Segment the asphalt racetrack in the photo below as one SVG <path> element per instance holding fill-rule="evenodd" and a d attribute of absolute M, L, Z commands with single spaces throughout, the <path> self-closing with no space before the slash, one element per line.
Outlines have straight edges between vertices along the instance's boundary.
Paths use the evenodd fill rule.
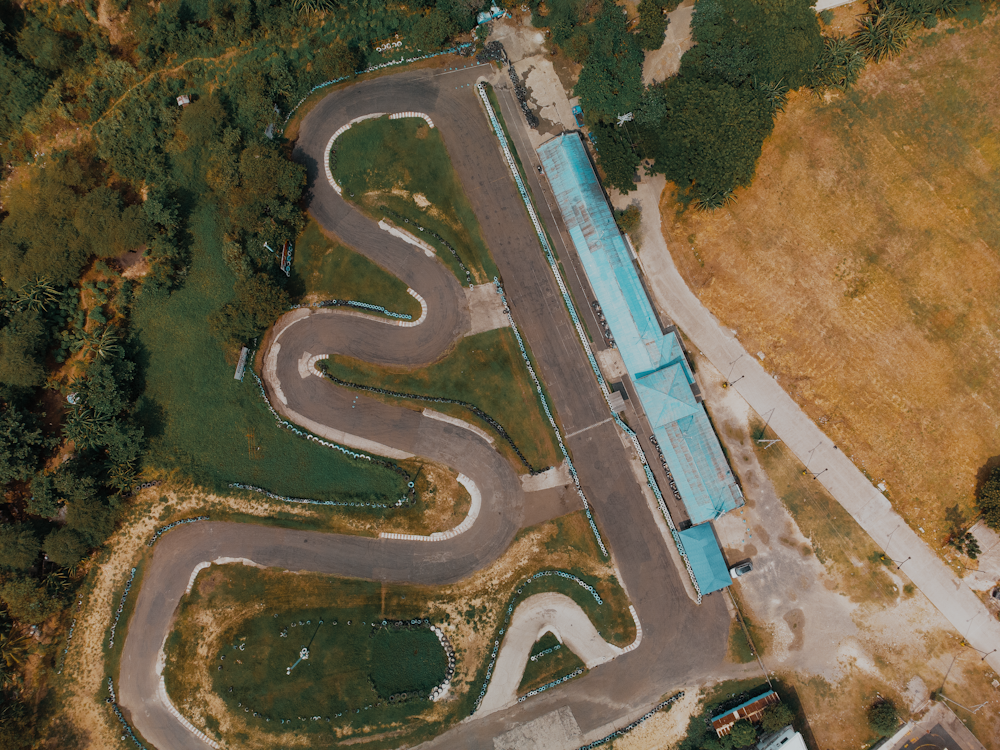
<path fill-rule="evenodd" d="M 371 113 L 424 112 L 439 129 L 502 276 L 514 318 L 533 351 L 565 435 L 599 527 L 642 624 L 643 636 L 640 647 L 594 669 L 587 675 L 500 712 L 458 724 L 426 747 L 494 748 L 494 737 L 556 711 L 589 742 L 644 714 L 666 694 L 722 672 L 730 620 L 721 594 L 708 596 L 699 607 L 689 597 L 628 462 L 628 456 L 571 323 L 473 85 L 480 76 L 492 77 L 493 68 L 477 66 L 466 69 L 410 71 L 366 81 L 330 93 L 304 118 L 294 156 L 309 168 L 309 212 L 325 227 L 355 249 L 394 273 L 427 301 L 427 317 L 419 326 L 408 327 L 330 310 L 283 318 L 263 355 L 273 366 L 264 374 L 272 404 L 293 421 L 306 419 L 403 454 L 419 455 L 447 465 L 473 479 L 482 494 L 482 509 L 471 530 L 447 540 L 431 542 L 364 538 L 231 523 L 183 524 L 163 536 L 145 573 L 123 651 L 117 699 L 122 710 L 147 741 L 159 750 L 209 747 L 176 718 L 161 697 L 157 662 L 178 604 L 198 563 L 222 558 L 243 558 L 263 565 L 379 580 L 439 584 L 457 581 L 498 559 L 524 521 L 526 499 L 513 466 L 473 432 L 340 389 L 301 366 L 311 355 L 339 353 L 372 362 L 417 366 L 435 361 L 469 329 L 469 314 L 460 283 L 441 261 L 388 234 L 340 198 L 327 181 L 321 161 L 332 132 L 353 119 Z"/>

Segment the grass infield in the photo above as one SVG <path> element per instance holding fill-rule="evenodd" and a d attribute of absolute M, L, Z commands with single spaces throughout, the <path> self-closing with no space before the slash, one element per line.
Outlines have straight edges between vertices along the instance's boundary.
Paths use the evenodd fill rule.
<path fill-rule="evenodd" d="M 498 271 L 481 236 L 479 224 L 452 166 L 439 130 L 416 118 L 393 120 L 384 117 L 357 123 L 339 137 L 331 157 L 331 169 L 344 191 L 344 197 L 354 202 L 373 218 L 382 220 L 387 215 L 383 207 L 438 234 L 450 243 L 471 272 L 474 283 L 489 283 Z M 426 232 L 414 232 L 437 248 L 438 257 L 452 270 L 463 284 L 467 283 L 466 275 L 459 267 L 450 251 Z M 396 217 L 390 216 L 393 223 L 401 223 Z M 413 231 L 412 227 L 402 222 L 404 228 Z"/>
<path fill-rule="evenodd" d="M 329 373 L 342 380 L 407 393 L 456 399 L 474 404 L 502 425 L 534 468 L 544 468 L 558 463 L 559 456 L 553 433 L 528 375 L 512 332 L 507 327 L 462 338 L 452 351 L 435 364 L 418 370 L 398 370 L 374 365 L 343 356 L 334 356 L 326 360 Z M 478 425 L 494 438 L 498 449 L 513 453 L 489 425 L 463 406 L 398 400 L 401 403 L 421 409 L 427 407 L 465 419 Z"/>
<path fill-rule="evenodd" d="M 381 306 L 393 312 L 410 315 L 414 320 L 420 316 L 420 304 L 408 293 L 406 284 L 366 257 L 327 237 L 315 221 L 311 220 L 296 242 L 293 273 L 303 284 L 306 302 L 336 299 L 357 301 Z"/>
<path fill-rule="evenodd" d="M 547 633 L 535 643 L 531 651 L 531 657 L 538 657 L 533 661 L 529 657 L 518 691 L 518 695 L 523 695 L 532 690 L 540 687 L 580 669 L 586 670 L 586 666 L 579 657 L 565 646 L 560 644 L 552 633 Z"/>

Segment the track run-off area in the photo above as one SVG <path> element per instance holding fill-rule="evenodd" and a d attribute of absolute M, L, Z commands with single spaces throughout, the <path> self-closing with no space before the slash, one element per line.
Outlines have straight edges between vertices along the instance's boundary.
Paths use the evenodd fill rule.
<path fill-rule="evenodd" d="M 576 631 L 589 673 L 518 703 L 511 699 L 512 675 L 532 644 L 517 644 L 485 711 L 449 729 L 426 747 L 493 748 L 495 737 L 558 712 L 568 750 L 604 737 L 640 718 L 681 687 L 730 674 L 734 668 L 724 664 L 730 621 L 722 596 L 709 596 L 696 606 L 667 547 L 673 543 L 659 525 L 609 410 L 475 88 L 477 80 L 493 75 L 489 65 L 410 71 L 357 83 L 326 95 L 302 121 L 293 157 L 308 168 L 310 214 L 328 231 L 401 279 L 421 302 L 420 324 L 412 325 L 335 309 L 299 309 L 284 316 L 268 334 L 260 354 L 267 397 L 280 416 L 317 436 L 352 449 L 397 459 L 419 456 L 452 468 L 477 492 L 475 510 L 456 532 L 425 538 L 372 538 L 214 521 L 179 525 L 161 537 L 143 577 L 122 655 L 116 698 L 124 715 L 148 743 L 159 750 L 183 750 L 216 746 L 179 717 L 162 688 L 163 650 L 179 603 L 199 565 L 218 560 L 390 582 L 442 585 L 459 581 L 497 560 L 525 523 L 526 496 L 515 467 L 475 430 L 339 388 L 319 376 L 313 365 L 319 355 L 344 355 L 379 365 L 417 367 L 434 362 L 470 330 L 470 313 L 462 285 L 438 257 L 388 231 L 344 201 L 326 175 L 326 154 L 333 135 L 352 121 L 374 113 L 422 112 L 438 129 L 500 273 L 511 316 L 533 353 L 537 374 L 546 387 L 586 500 L 632 604 L 640 637 L 633 647 L 614 650 L 573 613 L 561 626 L 558 606 L 543 598 L 545 614 L 517 616 L 530 629 Z"/>

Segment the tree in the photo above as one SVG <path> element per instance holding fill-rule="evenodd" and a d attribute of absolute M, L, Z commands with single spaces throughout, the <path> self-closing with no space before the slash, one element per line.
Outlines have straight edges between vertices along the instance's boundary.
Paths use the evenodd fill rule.
<path fill-rule="evenodd" d="M 987 480 L 981 488 L 977 497 L 977 505 L 985 522 L 991 529 L 1000 531 L 1000 466 L 993 469 Z"/>
<path fill-rule="evenodd" d="M 25 624 L 38 624 L 44 621 L 61 610 L 64 604 L 61 598 L 51 596 L 44 586 L 39 586 L 32 578 L 21 576 L 15 576 L 0 584 L 0 599 L 7 607 L 9 614 L 16 620 Z"/>
<path fill-rule="evenodd" d="M 590 36 L 590 51 L 574 90 L 589 117 L 604 123 L 613 122 L 617 116 L 637 109 L 643 93 L 642 76 L 643 55 L 635 36 L 627 32 L 627 19 L 623 9 L 606 0 L 600 14 L 594 23 Z"/>
<path fill-rule="evenodd" d="M 634 178 L 640 162 L 640 157 L 629 138 L 627 131 L 614 125 L 595 122 L 590 128 L 597 141 L 597 162 L 605 174 L 605 181 L 623 194 L 636 189 Z"/>
<path fill-rule="evenodd" d="M 234 286 L 236 295 L 235 299 L 227 303 L 211 317 L 211 323 L 214 329 L 230 344 L 244 344 L 260 334 L 284 312 L 290 302 L 287 293 L 276 285 L 267 274 L 259 273 L 249 278 L 238 280 Z"/>
<path fill-rule="evenodd" d="M 46 474 L 37 474 L 31 482 L 31 495 L 27 502 L 26 506 L 29 513 L 45 518 L 50 518 L 56 515 L 59 510 L 58 498 L 52 477 Z"/>
<path fill-rule="evenodd" d="M 41 545 L 31 528 L 26 524 L 0 525 L 0 567 L 23 571 L 29 569 L 37 560 L 41 549 Z"/>
<path fill-rule="evenodd" d="M 661 48 L 665 37 L 665 33 L 669 20 L 666 15 L 658 0 L 640 0 L 638 5 L 639 23 L 636 36 L 642 50 L 656 50 Z"/>
<path fill-rule="evenodd" d="M 13 386 L 30 387 L 39 385 L 43 382 L 45 370 L 43 364 L 40 360 L 46 336 L 46 331 L 38 312 L 27 310 L 11 313 L 6 325 L 0 328 L 0 382 Z"/>
<path fill-rule="evenodd" d="M 912 27 L 911 23 L 896 4 L 871 0 L 866 14 L 861 17 L 859 26 L 852 37 L 857 48 L 868 60 L 876 63 L 896 55 L 905 47 Z"/>
<path fill-rule="evenodd" d="M 314 78 L 320 82 L 324 82 L 353 75 L 362 63 L 356 52 L 340 39 L 336 39 L 318 51 L 313 60 L 313 68 Z"/>
<path fill-rule="evenodd" d="M 419 19 L 414 25 L 410 37 L 411 41 L 420 49 L 426 51 L 435 51 L 443 47 L 448 38 L 455 32 L 455 28 L 450 18 L 442 10 L 434 9 Z"/>
<path fill-rule="evenodd" d="M 667 102 L 668 114 L 655 152 L 656 168 L 707 208 L 722 206 L 736 187 L 749 185 L 753 177 L 764 139 L 773 129 L 772 106 L 763 92 L 746 85 L 735 87 L 722 78 L 715 78 L 708 81 L 682 73 L 667 86 Z"/>
<path fill-rule="evenodd" d="M 619 228 L 623 232 L 630 234 L 640 227 L 641 215 L 641 210 L 639 206 L 633 203 L 626 208 L 621 210 L 615 210 L 614 213 L 615 220 Z"/>
<path fill-rule="evenodd" d="M 88 545 L 76 530 L 68 527 L 64 527 L 55 530 L 46 537 L 44 545 L 45 552 L 49 559 L 64 568 L 70 568 L 78 563 L 88 552 Z"/>
<path fill-rule="evenodd" d="M 41 432 L 31 414 L 12 405 L 0 405 L 0 485 L 15 481 L 27 480 L 35 472 L 44 442 Z"/>
<path fill-rule="evenodd" d="M 794 715 L 790 708 L 783 703 L 771 704 L 766 708 L 763 714 L 761 724 L 763 730 L 767 732 L 776 732 L 793 723 Z"/>
<path fill-rule="evenodd" d="M 868 715 L 869 726 L 873 732 L 880 736 L 889 736 L 895 733 L 899 723 L 899 719 L 897 711 L 893 703 L 888 700 L 881 700 L 869 708 Z"/>
<path fill-rule="evenodd" d="M 744 719 L 736 722 L 733 726 L 729 736 L 734 747 L 738 748 L 747 747 L 755 744 L 757 740 L 757 732 L 753 725 L 748 721 Z"/>

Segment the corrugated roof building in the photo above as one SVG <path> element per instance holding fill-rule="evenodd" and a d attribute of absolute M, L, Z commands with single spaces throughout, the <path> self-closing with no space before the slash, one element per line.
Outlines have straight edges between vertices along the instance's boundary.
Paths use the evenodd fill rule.
<path fill-rule="evenodd" d="M 743 504 L 742 495 L 703 406 L 695 394 L 695 381 L 675 331 L 663 332 L 578 134 L 563 134 L 537 149 L 573 243 L 603 311 L 637 393 L 673 475 L 692 524 L 707 522 Z"/>
<path fill-rule="evenodd" d="M 716 731 L 718 737 L 722 737 L 730 733 L 734 724 L 739 721 L 744 719 L 752 723 L 758 723 L 763 716 L 764 711 L 768 706 L 781 702 L 779 697 L 773 690 L 769 690 L 759 696 L 743 703 L 736 707 L 716 716 L 712 717 L 712 726 Z"/>
<path fill-rule="evenodd" d="M 684 548 L 689 560 L 700 590 L 703 595 L 725 588 L 731 584 L 731 577 L 710 523 L 706 523 L 683 530 L 679 532 Z"/>

